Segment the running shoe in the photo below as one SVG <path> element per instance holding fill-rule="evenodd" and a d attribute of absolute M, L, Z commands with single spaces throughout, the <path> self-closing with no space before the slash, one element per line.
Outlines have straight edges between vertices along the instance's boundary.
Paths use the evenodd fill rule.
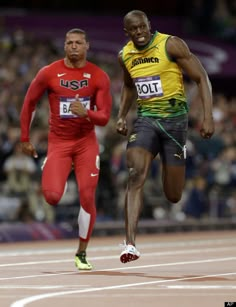
<path fill-rule="evenodd" d="M 136 260 L 140 257 L 140 253 L 136 248 L 136 247 L 130 244 L 126 244 L 125 240 L 123 245 L 122 243 L 122 245 L 124 249 L 120 255 L 120 261 L 123 263 L 125 263 Z"/>
<path fill-rule="evenodd" d="M 75 265 L 78 269 L 79 270 L 91 270 L 93 268 L 91 264 L 87 261 L 86 256 L 86 252 L 84 251 L 81 252 L 75 255 Z"/>

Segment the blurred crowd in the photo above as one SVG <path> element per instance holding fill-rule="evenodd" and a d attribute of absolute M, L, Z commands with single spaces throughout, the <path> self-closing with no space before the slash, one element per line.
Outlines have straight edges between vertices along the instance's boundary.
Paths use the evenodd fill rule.
<path fill-rule="evenodd" d="M 212 37 L 218 39 L 232 43 L 236 44 L 236 1 L 234 0 L 193 0 L 191 1 L 187 1 L 186 5 L 186 9 L 188 13 L 188 18 L 187 16 L 185 26 L 187 32 L 194 34 L 207 35 Z"/>
<path fill-rule="evenodd" d="M 51 207 L 45 203 L 40 189 L 41 167 L 47 150 L 48 114 L 48 103 L 46 95 L 40 100 L 32 126 L 31 140 L 36 146 L 39 156 L 37 160 L 22 154 L 19 145 L 19 116 L 25 93 L 30 82 L 41 67 L 63 56 L 63 47 L 53 40 L 39 39 L 21 29 L 16 30 L 10 33 L 1 28 L 0 35 L 0 180 L 0 221 L 42 221 L 46 222 L 77 221 L 79 206 L 77 199 L 77 191 L 72 170 L 68 182 L 68 190 L 56 208 Z M 185 85 L 190 107 L 189 120 L 189 129 L 187 145 L 188 150 L 186 180 L 186 186 L 182 199 L 178 204 L 172 205 L 166 201 L 162 191 L 160 166 L 158 158 L 154 160 L 144 191 L 144 206 L 141 218 L 154 219 L 172 219 L 177 220 L 211 218 L 231 218 L 236 217 L 236 109 L 236 96 L 229 96 L 225 93 L 214 92 L 214 117 L 216 125 L 216 133 L 210 141 L 201 139 L 199 132 L 202 116 L 199 97 L 196 89 L 196 85 L 186 80 Z M 121 74 L 116 58 L 91 53 L 88 58 L 100 66 L 111 76 L 112 85 L 113 105 L 112 116 L 107 127 L 95 127 L 100 144 L 101 164 L 101 172 L 97 194 L 97 221 L 123 219 L 124 190 L 126 185 L 127 173 L 125 162 L 125 155 L 126 138 L 117 134 L 115 129 L 122 81 Z M 130 128 L 136 116 L 136 107 L 134 104 L 128 118 L 128 124 Z"/>

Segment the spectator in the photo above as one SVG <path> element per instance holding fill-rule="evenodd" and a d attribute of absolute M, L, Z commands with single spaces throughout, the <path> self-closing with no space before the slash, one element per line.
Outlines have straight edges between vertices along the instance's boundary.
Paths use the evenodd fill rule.
<path fill-rule="evenodd" d="M 34 161 L 32 157 L 27 156 L 22 153 L 19 142 L 17 142 L 14 147 L 13 154 L 6 159 L 3 165 L 3 169 L 6 174 L 7 179 L 6 184 L 6 188 L 7 192 L 14 195 L 23 196 L 29 193 L 29 188 L 31 185 L 32 180 L 32 176 L 36 173 L 36 166 Z"/>

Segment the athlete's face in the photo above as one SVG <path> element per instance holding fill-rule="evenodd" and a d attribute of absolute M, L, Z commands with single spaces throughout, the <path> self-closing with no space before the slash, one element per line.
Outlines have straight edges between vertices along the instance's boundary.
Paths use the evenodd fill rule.
<path fill-rule="evenodd" d="M 131 37 L 130 38 L 137 47 L 142 47 L 148 44 L 151 38 L 151 32 L 150 23 L 146 17 L 147 16 L 139 15 L 132 15 L 126 19 L 124 25 L 124 30 L 127 36 Z"/>
<path fill-rule="evenodd" d="M 64 46 L 65 53 L 67 58 L 72 62 L 73 62 L 86 59 L 88 48 L 89 50 L 89 44 L 86 40 L 85 35 L 81 33 L 70 33 L 66 35 L 66 38 Z"/>

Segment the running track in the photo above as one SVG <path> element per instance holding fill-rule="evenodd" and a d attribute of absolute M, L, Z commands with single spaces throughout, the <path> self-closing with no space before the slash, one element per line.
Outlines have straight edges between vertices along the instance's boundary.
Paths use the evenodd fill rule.
<path fill-rule="evenodd" d="M 141 259 L 124 265 L 119 260 L 120 248 L 123 238 L 119 236 L 105 237 L 95 237 L 91 240 L 88 252 L 88 258 L 96 268 L 92 272 L 78 272 L 74 265 L 74 254 L 77 247 L 77 241 L 71 240 L 22 243 L 2 243 L 0 247 L 0 307 L 81 307 L 173 307 L 224 307 L 224 302 L 236 302 L 236 230 L 231 231 L 197 232 L 138 235 L 137 240 L 137 246 L 141 253 Z"/>

